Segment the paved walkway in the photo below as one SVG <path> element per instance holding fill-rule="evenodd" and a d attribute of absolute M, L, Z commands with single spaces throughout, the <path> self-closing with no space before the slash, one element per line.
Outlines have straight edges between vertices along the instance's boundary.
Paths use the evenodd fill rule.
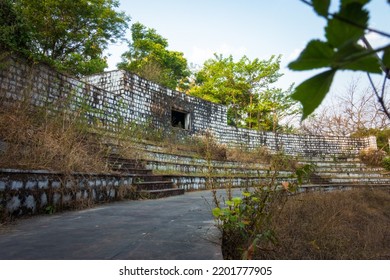
<path fill-rule="evenodd" d="M 190 192 L 184 195 L 156 200 L 130 201 L 112 203 L 85 210 L 68 212 L 50 215 L 39 216 L 28 219 L 19 220 L 13 224 L 5 226 L 0 226 L 0 259 L 21 259 L 25 260 L 34 259 L 75 260 L 86 259 L 90 260 L 125 259 L 190 260 L 209 260 L 222 258 L 220 247 L 218 243 L 220 234 L 214 223 L 211 211 L 211 191 Z"/>

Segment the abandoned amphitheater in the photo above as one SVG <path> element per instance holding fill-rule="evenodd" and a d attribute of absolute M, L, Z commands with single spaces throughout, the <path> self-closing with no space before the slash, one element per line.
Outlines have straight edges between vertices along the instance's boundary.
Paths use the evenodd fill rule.
<path fill-rule="evenodd" d="M 377 149 L 376 137 L 358 138 L 283 134 L 238 128 L 227 125 L 227 107 L 168 89 L 124 71 L 113 71 L 78 79 L 56 71 L 48 65 L 34 63 L 16 56 L 9 56 L 1 60 L 0 75 L 0 102 L 3 107 L 18 102 L 28 102 L 28 106 L 75 111 L 85 107 L 84 112 L 90 124 L 110 133 L 104 143 L 112 149 L 106 160 L 113 172 L 90 173 L 80 172 L 65 173 L 60 171 L 0 166 L 0 185 L 1 211 L 13 217 L 47 212 L 48 206 L 60 209 L 69 207 L 77 201 L 103 202 L 121 199 L 125 190 L 131 198 L 158 198 L 211 187 L 222 188 L 228 185 L 234 187 L 249 187 L 266 183 L 272 170 L 270 162 L 262 161 L 203 157 L 180 144 L 183 149 L 171 149 L 176 143 L 171 143 L 170 148 L 160 142 L 129 135 L 134 157 L 124 157 L 117 153 L 118 145 L 114 135 L 120 134 L 118 123 L 148 129 L 149 133 L 176 134 L 170 141 L 210 134 L 217 144 L 232 150 L 251 151 L 266 150 L 270 154 L 283 154 L 290 162 L 293 158 L 297 166 L 311 166 L 311 172 L 304 178 L 299 178 L 300 191 L 317 190 L 327 190 L 358 187 L 390 187 L 390 175 L 381 168 L 366 166 L 359 158 L 360 150 Z M 281 165 L 274 173 L 277 182 L 297 182 L 296 170 Z M 0 152 L 4 153 L 11 144 L 0 138 Z"/>

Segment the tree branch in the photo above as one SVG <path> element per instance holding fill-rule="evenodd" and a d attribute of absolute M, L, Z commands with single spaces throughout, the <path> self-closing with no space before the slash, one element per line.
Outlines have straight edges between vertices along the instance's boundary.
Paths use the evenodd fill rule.
<path fill-rule="evenodd" d="M 343 22 L 362 29 L 365 30 L 390 38 L 390 34 L 387 33 L 376 29 L 361 25 L 349 19 L 341 17 L 333 13 L 329 13 L 328 11 L 327 16 L 324 16 L 328 21 L 330 17 L 331 17 Z M 313 6 L 311 2 L 306 0 L 300 0 L 300 1 L 309 6 L 313 8 Z"/>
<path fill-rule="evenodd" d="M 390 73 L 386 73 L 384 80 L 385 78 L 385 80 L 383 84 L 382 91 L 380 95 L 376 88 L 371 77 L 370 73 L 367 73 L 367 75 L 369 79 L 371 85 L 378 100 L 378 102 L 381 106 L 382 111 L 390 120 L 390 113 L 386 106 L 384 98 L 385 88 L 386 81 L 387 79 L 387 75 Z"/>

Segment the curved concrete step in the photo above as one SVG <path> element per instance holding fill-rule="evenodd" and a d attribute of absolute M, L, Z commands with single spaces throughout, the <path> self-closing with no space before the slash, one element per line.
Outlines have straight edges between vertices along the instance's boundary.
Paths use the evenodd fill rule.
<path fill-rule="evenodd" d="M 185 190 L 178 190 L 173 188 L 173 184 L 170 180 L 163 176 L 159 175 L 154 175 L 151 169 L 147 169 L 143 163 L 141 164 L 139 160 L 126 159 L 124 158 L 114 156 L 116 155 L 112 155 L 107 158 L 108 165 L 109 163 L 112 169 L 114 170 L 130 176 L 133 178 L 133 185 L 136 191 L 135 198 L 153 198 L 166 197 L 166 196 L 183 194 Z"/>
<path fill-rule="evenodd" d="M 143 182 L 133 183 L 133 184 L 136 188 L 137 191 L 145 191 L 154 190 L 171 189 L 173 188 L 173 184 L 172 181 L 158 181 L 154 182 Z"/>
<path fill-rule="evenodd" d="M 147 191 L 143 190 L 144 191 L 139 191 L 138 194 L 139 198 L 150 199 L 156 199 L 170 196 L 183 195 L 185 191 L 184 189 L 174 188 L 170 188 L 168 189 L 151 190 Z"/>

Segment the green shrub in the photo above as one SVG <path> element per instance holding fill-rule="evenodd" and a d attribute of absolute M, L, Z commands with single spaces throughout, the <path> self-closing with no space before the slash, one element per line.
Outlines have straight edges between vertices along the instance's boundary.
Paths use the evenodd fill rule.
<path fill-rule="evenodd" d="M 316 169 L 316 165 L 314 164 L 308 164 L 300 165 L 298 164 L 296 169 L 295 172 L 295 177 L 296 175 L 298 185 L 303 185 L 301 184 L 310 182 L 310 179 L 312 175 L 315 171 Z"/>
<path fill-rule="evenodd" d="M 353 137 L 359 137 L 376 136 L 378 149 L 383 150 L 386 152 L 390 152 L 390 149 L 388 140 L 390 137 L 390 129 L 385 129 L 381 130 L 372 128 L 374 129 L 369 129 L 361 130 L 356 132 L 351 135 Z"/>
<path fill-rule="evenodd" d="M 390 156 L 388 156 L 384 158 L 382 162 L 383 166 L 386 170 L 390 171 Z"/>
<path fill-rule="evenodd" d="M 267 183 L 243 192 L 241 197 L 233 197 L 229 191 L 227 199 L 224 203 L 216 197 L 215 191 L 214 196 L 215 207 L 212 212 L 217 222 L 217 225 L 222 234 L 222 253 L 224 259 L 252 259 L 258 250 L 267 250 L 267 248 L 275 246 L 279 241 L 272 225 L 272 221 L 277 218 L 287 200 L 288 195 L 296 191 L 297 183 L 284 182 L 280 185 L 276 180 L 278 172 L 274 171 L 269 177 Z"/>

